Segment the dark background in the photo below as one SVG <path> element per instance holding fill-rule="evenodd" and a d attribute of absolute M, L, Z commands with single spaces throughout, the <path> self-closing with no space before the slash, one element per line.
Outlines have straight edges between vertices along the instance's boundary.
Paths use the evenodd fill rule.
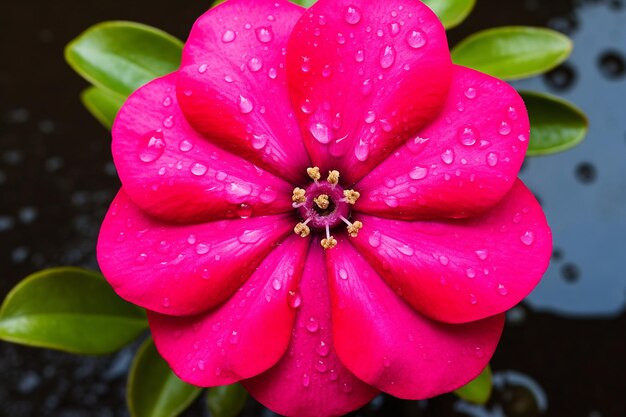
<path fill-rule="evenodd" d="M 99 225 L 119 185 L 109 152 L 109 135 L 79 103 L 78 95 L 86 85 L 63 61 L 63 46 L 86 28 L 104 20 L 133 20 L 159 27 L 184 40 L 194 20 L 211 5 L 203 0 L 3 1 L 0 13 L 0 299 L 24 276 L 48 266 L 75 265 L 97 269 L 94 250 Z M 555 229 L 556 250 L 547 283 L 538 289 L 542 296 L 511 311 L 503 339 L 492 362 L 497 387 L 493 400 L 487 407 L 472 407 L 450 395 L 425 402 L 408 402 L 381 397 L 354 415 L 402 417 L 402 416 L 537 416 L 538 414 L 558 417 L 626 417 L 626 315 L 624 314 L 624 277 L 619 259 L 603 276 L 618 290 L 618 305 L 610 311 L 585 310 L 585 297 L 579 297 L 577 308 L 548 308 L 559 303 L 559 291 L 542 291 L 553 284 L 558 288 L 582 288 L 584 282 L 593 286 L 602 266 L 572 255 Z M 127 416 L 124 397 L 126 370 L 132 358 L 134 345 L 111 357 L 91 358 L 0 343 L 0 417 L 55 416 L 55 417 Z M 586 15 L 600 9 L 620 17 L 626 27 L 623 1 L 480 0 L 472 16 L 459 28 L 449 32 L 451 44 L 482 28 L 514 24 L 551 26 L 569 34 L 577 34 Z M 574 96 L 583 85 L 594 88 L 593 83 L 616 82 L 626 100 L 624 57 L 626 37 L 623 44 L 604 46 L 602 40 L 593 43 L 593 31 L 602 32 L 603 22 L 600 18 L 590 22 L 591 43 L 588 38 L 582 51 L 554 72 L 530 82 L 531 87 Z M 626 166 L 625 128 L 594 130 L 593 126 L 609 127 L 604 120 L 590 115 L 592 130 L 581 154 L 571 153 L 573 160 L 543 158 L 557 176 L 562 176 L 592 191 L 600 182 L 604 167 L 585 157 L 584 149 L 601 149 L 603 139 L 621 143 L 623 153 L 616 160 Z M 626 116 L 623 102 L 593 101 L 594 114 L 616 111 Z M 251 400 L 245 411 L 245 416 L 273 416 Z M 574 205 L 575 195 L 539 195 L 541 200 L 558 199 L 565 206 Z M 207 415 L 201 400 L 186 415 Z M 534 160 L 528 162 L 523 175 L 528 175 L 533 189 Z M 626 252 L 619 239 L 608 239 L 618 254 Z M 593 247 L 583 252 L 593 259 Z M 605 191 L 607 201 L 617 196 Z"/>

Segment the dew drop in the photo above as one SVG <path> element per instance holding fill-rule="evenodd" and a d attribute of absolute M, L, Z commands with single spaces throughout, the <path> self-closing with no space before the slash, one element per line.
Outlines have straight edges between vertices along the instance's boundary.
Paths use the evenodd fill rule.
<path fill-rule="evenodd" d="M 193 175 L 197 176 L 201 176 L 205 175 L 208 169 L 206 166 L 200 163 L 196 162 L 191 166 L 190 170 Z"/>
<path fill-rule="evenodd" d="M 179 145 L 179 148 L 181 152 L 186 152 L 190 151 L 193 147 L 193 143 L 188 140 L 185 139 L 181 141 Z"/>
<path fill-rule="evenodd" d="M 360 49 L 355 53 L 355 61 L 359 63 L 361 63 L 364 61 L 365 57 L 365 55 L 364 50 Z"/>
<path fill-rule="evenodd" d="M 401 245 L 397 247 L 398 251 L 407 256 L 411 256 L 414 254 L 414 250 L 411 246 L 407 245 Z"/>
<path fill-rule="evenodd" d="M 173 127 L 174 125 L 174 116 L 170 115 L 163 120 L 163 126 L 168 129 Z"/>
<path fill-rule="evenodd" d="M 310 132 L 315 139 L 319 142 L 323 144 L 327 144 L 330 140 L 329 131 L 328 127 L 322 122 L 315 122 L 310 125 Z"/>
<path fill-rule="evenodd" d="M 312 317 L 306 322 L 305 326 L 308 331 L 312 333 L 314 333 L 318 331 L 319 329 L 319 322 L 313 317 Z"/>
<path fill-rule="evenodd" d="M 531 231 L 525 231 L 520 237 L 520 241 L 521 239 L 522 243 L 528 246 L 529 246 L 533 244 L 535 240 L 535 236 L 533 232 Z"/>
<path fill-rule="evenodd" d="M 410 171 L 409 176 L 411 179 L 418 180 L 424 179 L 427 176 L 428 170 L 427 168 L 420 166 L 416 166 Z"/>
<path fill-rule="evenodd" d="M 344 9 L 344 19 L 348 24 L 355 25 L 359 23 L 362 17 L 361 12 L 358 8 L 352 5 L 348 6 Z"/>
<path fill-rule="evenodd" d="M 477 95 L 477 91 L 475 88 L 469 87 L 464 93 L 466 97 L 470 99 L 474 99 Z"/>
<path fill-rule="evenodd" d="M 495 152 L 490 152 L 487 156 L 487 164 L 491 167 L 493 167 L 497 165 L 499 160 L 498 154 L 494 153 Z"/>
<path fill-rule="evenodd" d="M 367 160 L 369 156 L 369 145 L 366 141 L 360 140 L 358 144 L 355 146 L 354 151 L 355 156 L 359 161 L 363 162 Z"/>
<path fill-rule="evenodd" d="M 439 261 L 441 265 L 446 266 L 449 264 L 449 258 L 443 255 L 439 257 Z"/>
<path fill-rule="evenodd" d="M 476 250 L 475 253 L 480 260 L 486 260 L 486 259 L 488 255 L 488 251 L 486 250 Z"/>
<path fill-rule="evenodd" d="M 370 245 L 371 246 L 375 248 L 379 247 L 381 243 L 381 239 L 380 232 L 378 231 L 374 231 L 369 237 L 368 241 Z"/>
<path fill-rule="evenodd" d="M 268 71 L 268 77 L 271 79 L 276 79 L 277 77 L 277 70 L 274 68 L 270 68 Z"/>
<path fill-rule="evenodd" d="M 148 258 L 148 255 L 144 253 L 142 253 L 136 258 L 135 263 L 138 265 L 142 265 L 146 263 Z"/>
<path fill-rule="evenodd" d="M 206 64 L 201 64 L 198 68 L 198 72 L 201 74 L 203 74 L 207 71 L 208 65 Z"/>
<path fill-rule="evenodd" d="M 476 273 L 474 269 L 470 268 L 469 267 L 466 271 L 466 276 L 471 279 L 475 278 L 476 277 Z"/>
<path fill-rule="evenodd" d="M 377 115 L 376 114 L 374 111 L 371 110 L 367 112 L 365 117 L 364 119 L 365 123 L 370 124 L 374 123 L 376 120 Z"/>
<path fill-rule="evenodd" d="M 275 201 L 277 197 L 277 193 L 275 189 L 270 186 L 268 186 L 264 188 L 259 197 L 261 201 L 265 204 L 269 204 Z"/>
<path fill-rule="evenodd" d="M 208 253 L 210 249 L 210 248 L 208 245 L 204 244 L 198 244 L 196 247 L 196 252 L 198 255 L 202 255 Z"/>
<path fill-rule="evenodd" d="M 505 121 L 503 121 L 500 126 L 498 130 L 499 134 L 504 136 L 510 134 L 511 132 L 511 128 L 509 124 Z"/>
<path fill-rule="evenodd" d="M 398 23 L 394 22 L 393 22 L 391 23 L 390 24 L 390 32 L 392 36 L 396 36 L 400 31 L 400 26 Z"/>
<path fill-rule="evenodd" d="M 247 65 L 251 72 L 257 72 L 262 68 L 263 64 L 262 60 L 260 58 L 256 57 L 251 57 Z"/>
<path fill-rule="evenodd" d="M 261 238 L 263 234 L 264 233 L 260 230 L 245 230 L 238 238 L 238 239 L 240 243 L 249 244 L 257 243 Z"/>
<path fill-rule="evenodd" d="M 166 144 L 162 132 L 157 131 L 147 136 L 145 147 L 142 150 L 139 155 L 140 160 L 146 163 L 153 162 L 159 158 L 163 155 Z"/>
<path fill-rule="evenodd" d="M 252 111 L 254 107 L 252 102 L 247 98 L 241 95 L 240 94 L 239 101 L 239 107 L 242 114 L 248 114 Z"/>
<path fill-rule="evenodd" d="M 274 37 L 271 27 L 261 27 L 257 28 L 255 32 L 256 32 L 257 39 L 262 43 L 268 43 L 272 41 Z"/>
<path fill-rule="evenodd" d="M 506 296 L 508 294 L 508 290 L 503 284 L 499 284 L 498 287 L 498 293 L 503 296 Z"/>
<path fill-rule="evenodd" d="M 203 360 L 199 360 L 197 363 L 198 369 L 202 371 L 205 370 L 205 362 Z"/>
<path fill-rule="evenodd" d="M 328 367 L 326 363 L 324 361 L 320 360 L 316 362 L 315 367 L 317 371 L 321 373 L 325 373 L 328 369 Z"/>
<path fill-rule="evenodd" d="M 168 96 L 163 100 L 162 105 L 165 107 L 170 107 L 172 103 L 172 101 L 171 97 Z"/>
<path fill-rule="evenodd" d="M 391 67 L 394 63 L 396 58 L 396 51 L 394 47 L 389 44 L 382 49 L 380 57 L 380 64 L 383 69 L 387 69 Z"/>
<path fill-rule="evenodd" d="M 398 201 L 397 197 L 393 195 L 389 195 L 384 198 L 384 201 L 389 207 L 394 208 L 398 207 L 399 204 Z"/>
<path fill-rule="evenodd" d="M 230 344 L 235 345 L 239 343 L 240 336 L 238 331 L 232 331 L 231 336 L 230 334 L 229 340 Z"/>
<path fill-rule="evenodd" d="M 234 31 L 232 30 L 228 30 L 224 32 L 222 36 L 222 41 L 225 43 L 229 43 L 233 41 L 235 39 L 236 35 Z"/>
<path fill-rule="evenodd" d="M 162 303 L 163 307 L 168 308 L 169 308 L 171 304 L 169 298 L 167 298 L 167 297 L 163 299 Z"/>
<path fill-rule="evenodd" d="M 264 134 L 260 134 L 262 135 L 253 135 L 252 144 L 253 148 L 257 150 L 260 150 L 264 148 L 268 142 L 269 136 Z"/>
<path fill-rule="evenodd" d="M 470 294 L 470 303 L 473 305 L 477 304 L 478 301 L 477 300 L 476 296 L 474 294 Z"/>
<path fill-rule="evenodd" d="M 330 352 L 330 348 L 324 341 L 320 341 L 320 343 L 317 347 L 316 350 L 319 355 L 323 357 L 324 357 L 328 356 Z"/>
<path fill-rule="evenodd" d="M 282 284 L 279 279 L 275 279 L 272 283 L 272 288 L 273 286 L 274 290 L 278 291 L 282 288 Z"/>
<path fill-rule="evenodd" d="M 458 137 L 459 141 L 462 145 L 469 146 L 474 145 L 477 141 L 478 137 L 478 133 L 475 128 L 469 125 L 467 125 L 460 129 Z"/>
<path fill-rule="evenodd" d="M 253 211 L 251 206 L 245 203 L 241 203 L 243 204 L 240 204 L 236 211 L 239 218 L 243 219 L 247 219 L 248 218 L 252 215 L 252 211 Z"/>
<path fill-rule="evenodd" d="M 300 307 L 302 303 L 302 299 L 300 294 L 296 291 L 289 291 L 288 296 L 288 304 L 290 307 L 295 309 Z"/>
<path fill-rule="evenodd" d="M 340 278 L 344 280 L 348 279 L 348 274 L 346 270 L 344 269 L 340 269 L 339 274 Z"/>
<path fill-rule="evenodd" d="M 441 154 L 441 158 L 444 163 L 449 165 L 450 164 L 454 161 L 454 151 L 450 149 L 448 149 Z"/>
<path fill-rule="evenodd" d="M 310 384 L 310 379 L 309 375 L 305 373 L 303 376 L 302 381 L 302 383 L 303 387 L 308 388 Z"/>
<path fill-rule="evenodd" d="M 373 85 L 371 81 L 371 79 L 367 79 L 363 82 L 362 87 L 362 92 L 365 96 L 369 96 L 372 92 L 373 90 Z"/>
<path fill-rule="evenodd" d="M 422 30 L 416 28 L 409 32 L 407 36 L 407 42 L 409 46 L 415 49 L 421 48 L 426 44 L 427 40 L 426 36 Z"/>

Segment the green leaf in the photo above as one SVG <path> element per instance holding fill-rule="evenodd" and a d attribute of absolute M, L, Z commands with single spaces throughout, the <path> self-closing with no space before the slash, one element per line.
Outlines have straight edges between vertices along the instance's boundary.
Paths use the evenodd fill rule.
<path fill-rule="evenodd" d="M 76 268 L 66 267 L 43 270 L 28 277 L 11 290 L 0 308 L 0 339 L 12 342 L 38 347 L 50 348 L 79 354 L 103 354 L 116 351 L 136 338 L 147 326 L 145 312 L 119 298 L 100 274 Z"/>
<path fill-rule="evenodd" d="M 125 97 L 144 84 L 156 78 L 177 70 L 180 62 L 183 43 L 174 37 L 156 28 L 133 22 L 112 21 L 98 24 L 90 28 L 68 44 L 65 50 L 65 57 L 70 66 L 84 78 L 99 88 Z"/>
<path fill-rule="evenodd" d="M 492 390 L 492 375 L 490 366 L 488 365 L 478 377 L 464 386 L 454 391 L 455 394 L 466 401 L 478 404 L 486 404 L 491 396 Z"/>
<path fill-rule="evenodd" d="M 528 77 L 543 73 L 555 67 L 561 63 L 570 55 L 573 46 L 571 40 L 563 34 L 549 29 L 518 26 L 509 26 L 490 29 L 475 33 L 462 41 L 452 49 L 452 59 L 457 64 L 475 69 L 502 79 L 516 79 Z"/>
<path fill-rule="evenodd" d="M 581 142 L 587 134 L 588 128 L 588 122 L 584 113 L 572 104 L 562 99 L 547 94 L 525 91 L 520 93 L 528 109 L 531 127 L 531 135 L 527 155 L 532 156 L 545 155 L 563 151 L 572 148 Z"/>
<path fill-rule="evenodd" d="M 115 118 L 119 110 L 124 103 L 124 99 L 116 94 L 113 94 L 96 87 L 90 87 L 81 92 L 81 100 L 83 104 L 92 115 L 105 127 L 110 130 L 113 124 Z"/>
<path fill-rule="evenodd" d="M 151 338 L 148 338 L 138 350 L 130 370 L 127 388 L 127 401 L 131 417 L 174 417 L 185 411 L 200 393 L 202 389 L 181 381 L 171 370 L 167 364 L 158 353 Z"/>
<path fill-rule="evenodd" d="M 239 415 L 244 406 L 248 396 L 247 391 L 239 384 L 233 384 L 209 389 L 207 397 L 208 406 L 213 417 L 235 417 Z"/>
<path fill-rule="evenodd" d="M 293 3 L 303 6 L 303 7 L 308 8 L 315 4 L 317 0 L 289 0 Z"/>
<path fill-rule="evenodd" d="M 476 0 L 423 0 L 423 2 L 431 8 L 437 15 L 446 29 L 450 29 L 459 25 L 467 18 L 472 11 L 476 3 Z"/>

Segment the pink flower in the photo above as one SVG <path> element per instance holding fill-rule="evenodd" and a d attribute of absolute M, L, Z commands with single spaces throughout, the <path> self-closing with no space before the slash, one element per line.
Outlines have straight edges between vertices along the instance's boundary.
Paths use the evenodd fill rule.
<path fill-rule="evenodd" d="M 103 223 L 97 250 L 102 271 L 120 296 L 147 309 L 151 329 L 159 351 L 180 378 L 198 386 L 215 386 L 241 381 L 255 398 L 278 413 L 290 416 L 336 416 L 358 408 L 382 391 L 401 398 L 422 399 L 453 390 L 477 376 L 491 358 L 503 328 L 504 312 L 529 294 L 546 269 L 551 251 L 551 235 L 540 206 L 516 176 L 526 151 L 530 127 L 523 102 L 511 86 L 484 74 L 451 64 L 444 28 L 428 8 L 416 0 L 321 0 L 307 11 L 284 0 L 230 0 L 201 16 L 189 36 L 179 71 L 152 82 L 135 92 L 120 111 L 113 130 L 113 155 L 123 185 Z"/>

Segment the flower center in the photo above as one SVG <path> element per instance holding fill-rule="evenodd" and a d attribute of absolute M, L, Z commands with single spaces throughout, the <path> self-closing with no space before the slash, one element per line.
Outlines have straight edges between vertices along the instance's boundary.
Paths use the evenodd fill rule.
<path fill-rule="evenodd" d="M 323 249 L 330 249 L 336 246 L 337 241 L 331 234 L 331 230 L 340 225 L 345 223 L 349 236 L 356 237 L 363 224 L 357 220 L 353 223 L 348 220 L 351 210 L 351 205 L 355 204 L 360 194 L 353 190 L 344 190 L 338 183 L 340 175 L 338 171 L 330 171 L 326 181 L 318 181 L 322 178 L 318 167 L 307 169 L 308 176 L 314 181 L 305 189 L 295 188 L 292 195 L 293 207 L 297 209 L 299 215 L 304 221 L 295 225 L 294 232 L 302 237 L 306 237 L 311 233 L 311 229 L 324 232 L 326 236 L 321 242 Z"/>

